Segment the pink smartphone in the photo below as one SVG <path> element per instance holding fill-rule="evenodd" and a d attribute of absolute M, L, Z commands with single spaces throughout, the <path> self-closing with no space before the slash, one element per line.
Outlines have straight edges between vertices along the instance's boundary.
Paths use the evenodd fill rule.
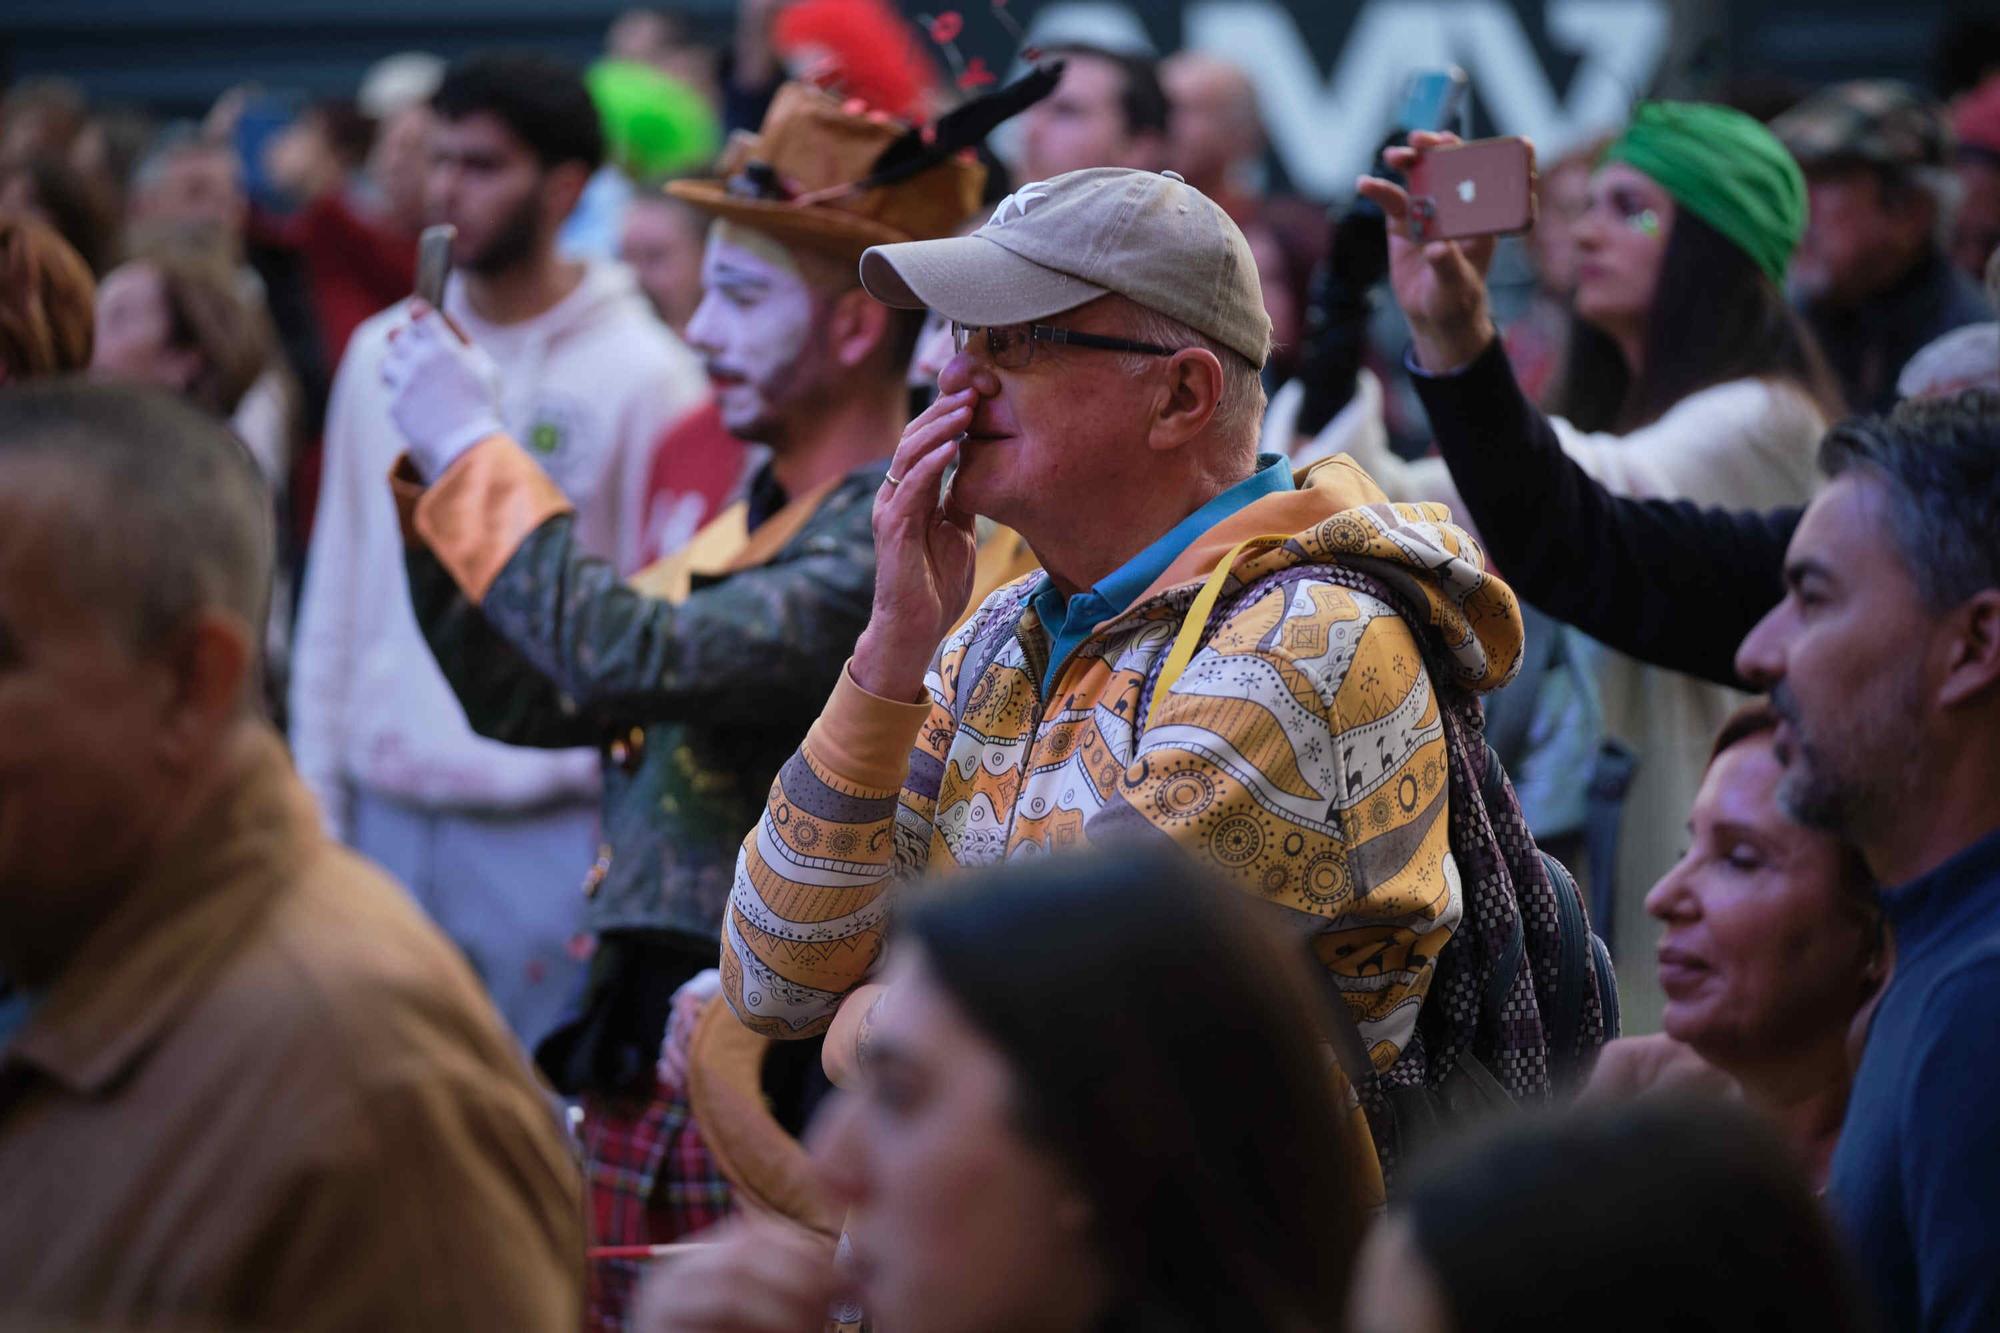
<path fill-rule="evenodd" d="M 1407 174 L 1411 207 L 1410 226 L 1412 238 L 1420 242 L 1521 233 L 1531 228 L 1535 217 L 1535 168 L 1532 146 L 1521 137 L 1503 137 L 1435 148 L 1420 153 Z"/>

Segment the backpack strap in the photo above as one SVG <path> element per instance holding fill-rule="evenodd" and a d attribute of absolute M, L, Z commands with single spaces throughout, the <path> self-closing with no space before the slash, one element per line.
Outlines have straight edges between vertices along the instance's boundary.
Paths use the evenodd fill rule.
<path fill-rule="evenodd" d="M 1265 534 L 1247 538 L 1239 542 L 1223 555 L 1209 575 L 1187 611 L 1161 670 L 1149 702 L 1148 718 L 1154 716 L 1169 689 L 1180 677 L 1200 646 L 1204 629 L 1238 558 L 1248 547 L 1260 544 L 1281 545 L 1290 539 L 1289 534 Z"/>

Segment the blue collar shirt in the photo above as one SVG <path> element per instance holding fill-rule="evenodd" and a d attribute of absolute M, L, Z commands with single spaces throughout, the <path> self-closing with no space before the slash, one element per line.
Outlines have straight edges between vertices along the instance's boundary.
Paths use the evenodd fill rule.
<path fill-rule="evenodd" d="M 1044 573 L 1030 596 L 1030 605 L 1051 637 L 1051 649 L 1041 686 L 1045 698 L 1052 694 L 1063 664 L 1097 627 L 1125 611 L 1206 531 L 1263 497 L 1296 489 L 1290 462 L 1279 454 L 1260 454 L 1253 474 L 1210 499 L 1125 563 L 1086 590 L 1066 598 Z"/>

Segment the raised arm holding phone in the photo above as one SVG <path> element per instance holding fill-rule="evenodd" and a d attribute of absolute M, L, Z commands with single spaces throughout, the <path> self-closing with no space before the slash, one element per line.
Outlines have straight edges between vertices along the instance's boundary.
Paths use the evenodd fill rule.
<path fill-rule="evenodd" d="M 1390 241 L 1393 286 L 1412 330 L 1417 389 L 1426 404 L 1441 459 L 1377 473 L 1385 482 L 1450 487 L 1457 514 L 1477 526 L 1490 554 L 1531 601 L 1609 645 L 1642 660 L 1719 683 L 1737 683 L 1733 657 L 1741 638 L 1780 594 L 1779 567 L 1798 502 L 1765 500 L 1768 509 L 1731 512 L 1707 505 L 1759 505 L 1755 492 L 1703 495 L 1693 487 L 1629 489 L 1602 473 L 1608 450 L 1585 450 L 1529 404 L 1514 381 L 1486 300 L 1483 271 L 1491 256 L 1490 242 L 1414 244 L 1399 232 Z M 1717 108 L 1657 107 L 1634 118 L 1671 131 L 1704 117 L 1754 150 L 1741 156 L 1738 184 L 1702 205 L 1765 253 L 1755 266 L 1775 283 L 1783 263 L 1791 174 L 1747 120 Z M 1626 190 L 1622 199 L 1600 188 L 1588 221 L 1596 275 L 1616 276 L 1598 213 L 1643 202 Z M 1671 241 L 1672 213 L 1632 206 L 1620 223 L 1637 238 Z M 1406 194 L 1390 182 L 1364 178 L 1359 189 L 1370 204 L 1406 217 Z M 1700 148 L 1700 135 L 1654 133 L 1652 160 L 1662 176 L 1675 172 L 1659 155 Z M 1644 364 L 1646 339 L 1673 333 L 1648 301 L 1649 322 L 1624 340 Z M 1755 282 L 1739 284 L 1789 345 L 1799 342 Z M 1391 150 L 1391 165 L 1407 166 L 1419 151 L 1452 141 L 1448 135 L 1417 134 L 1408 149 Z M 1692 339 L 1663 347 L 1661 361 L 1692 363 L 1701 347 Z M 1581 559 L 1605 577 L 1575 579 Z M 1666 289 L 1673 275 L 1655 271 L 1651 288 Z M 1699 291 L 1716 285 L 1718 274 L 1686 284 Z M 1813 374 L 1802 377 L 1818 400 L 1823 381 Z M 1631 368 L 1619 366 L 1612 377 L 1630 384 Z"/>
<path fill-rule="evenodd" d="M 1605 151 L 1574 232 L 1580 261 L 1567 398 L 1544 427 L 1508 385 L 1509 399 L 1490 389 L 1461 416 L 1446 401 L 1433 421 L 1447 456 L 1408 464 L 1382 449 L 1357 449 L 1357 457 L 1396 499 L 1440 499 L 1485 531 L 1496 562 L 1544 609 L 1568 617 L 1573 597 L 1602 598 L 1615 613 L 1633 586 L 1607 573 L 1595 550 L 1605 537 L 1571 532 L 1554 506 L 1566 487 L 1546 476 L 1520 477 L 1521 434 L 1547 429 L 1566 459 L 1610 492 L 1635 498 L 1772 506 L 1803 503 L 1812 491 L 1818 437 L 1839 411 L 1838 397 L 1810 335 L 1785 303 L 1781 282 L 1806 216 L 1803 180 L 1784 148 L 1753 119 L 1722 107 L 1648 102 Z M 1677 859 L 1682 837 L 1675 812 L 1688 808 L 1705 763 L 1705 743 L 1739 702 L 1731 690 L 1608 655 L 1595 666 L 1608 728 L 1640 756 L 1619 848 L 1615 934 L 1623 958 L 1648 954 L 1654 927 L 1637 907 L 1647 889 Z M 1388 217 L 1391 283 L 1411 325 L 1413 368 L 1427 403 L 1438 397 L 1437 383 L 1473 377 L 1487 360 L 1505 363 L 1483 285 L 1491 240 L 1414 242 L 1410 237 L 1426 220 L 1405 188 L 1371 179 L 1361 189 Z M 1684 602 L 1660 631 L 1668 638 L 1701 634 L 1717 601 L 1737 629 L 1712 657 L 1723 661 L 1769 601 L 1741 602 L 1745 585 L 1775 599 L 1775 561 L 1752 572 L 1732 567 L 1695 578 L 1673 550 L 1638 549 L 1634 561 Z M 1482 150 L 1438 135 L 1417 135 L 1385 160 L 1436 196 L 1465 200 L 1439 165 Z M 1512 476 L 1503 504 L 1472 503 L 1459 487 L 1456 464 L 1468 453 Z M 1660 997 L 1643 970 L 1627 970 L 1622 985 L 1635 1028 L 1649 1027 Z M 1446 443 L 1441 437 L 1463 427 L 1473 438 Z M 1481 179 L 1477 198 L 1499 192 Z"/>

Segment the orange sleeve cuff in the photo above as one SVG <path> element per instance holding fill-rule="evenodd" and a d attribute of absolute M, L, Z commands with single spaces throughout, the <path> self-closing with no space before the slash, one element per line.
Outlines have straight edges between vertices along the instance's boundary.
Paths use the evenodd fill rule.
<path fill-rule="evenodd" d="M 528 535 L 550 518 L 573 509 L 569 501 L 538 465 L 508 437 L 494 434 L 467 450 L 427 489 L 418 492 L 404 525 L 426 544 L 472 602 L 479 604 L 504 566 Z M 400 506 L 403 493 L 401 467 L 392 478 Z"/>
<path fill-rule="evenodd" d="M 930 702 L 906 703 L 875 695 L 858 685 L 851 676 L 851 661 L 844 666 L 820 717 L 811 726 L 803 746 L 828 772 L 877 795 L 891 795 L 900 789 L 909 772 L 909 756 L 931 711 Z"/>

